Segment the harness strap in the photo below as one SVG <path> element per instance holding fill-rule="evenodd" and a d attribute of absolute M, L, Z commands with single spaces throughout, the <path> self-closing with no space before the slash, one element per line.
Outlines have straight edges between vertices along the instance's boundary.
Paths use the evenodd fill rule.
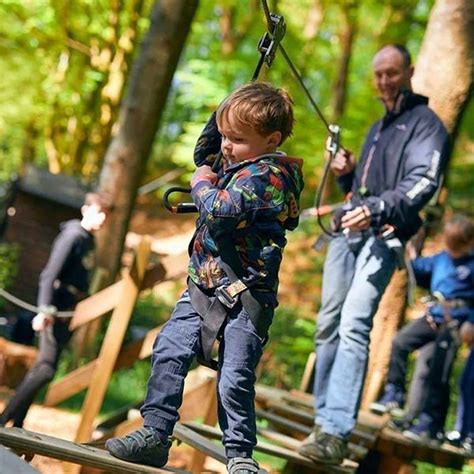
<path fill-rule="evenodd" d="M 206 295 L 189 277 L 188 282 L 189 295 L 194 308 L 201 317 L 201 349 L 202 357 L 198 357 L 198 361 L 203 365 L 215 370 L 219 367 L 217 361 L 212 359 L 212 347 L 227 317 L 227 310 L 220 302 L 217 297 Z"/>

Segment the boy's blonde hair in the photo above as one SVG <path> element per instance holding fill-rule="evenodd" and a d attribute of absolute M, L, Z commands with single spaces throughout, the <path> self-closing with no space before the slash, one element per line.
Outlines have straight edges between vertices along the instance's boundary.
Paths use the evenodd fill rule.
<path fill-rule="evenodd" d="M 447 248 L 453 251 L 458 251 L 474 244 L 474 223 L 472 219 L 462 215 L 457 215 L 450 219 L 445 225 L 443 234 Z"/>
<path fill-rule="evenodd" d="M 284 142 L 286 138 L 292 134 L 294 121 L 293 110 L 293 101 L 287 92 L 282 89 L 278 89 L 267 83 L 263 82 L 252 82 L 241 87 L 228 96 L 219 106 L 217 110 L 216 120 L 219 126 L 224 118 L 224 121 L 231 109 L 236 120 L 243 125 L 251 127 L 258 133 L 263 136 L 267 136 L 276 131 L 280 132 L 282 136 L 280 144 Z"/>

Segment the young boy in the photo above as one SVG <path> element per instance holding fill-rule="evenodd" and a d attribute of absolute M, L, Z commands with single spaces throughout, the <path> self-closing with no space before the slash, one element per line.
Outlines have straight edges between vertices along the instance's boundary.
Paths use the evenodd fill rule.
<path fill-rule="evenodd" d="M 110 206 L 105 197 L 96 193 L 88 193 L 81 209 L 82 219 L 69 220 L 61 224 L 61 230 L 53 243 L 47 263 L 40 276 L 39 282 L 38 303 L 40 311 L 32 320 L 33 331 L 39 332 L 39 353 L 34 365 L 26 375 L 0 417 L 0 427 L 12 420 L 15 427 L 22 427 L 25 417 L 39 390 L 54 377 L 60 354 L 72 335 L 68 328 L 71 318 L 55 317 L 56 311 L 64 311 L 72 309 L 81 297 L 87 294 L 89 272 L 93 265 L 94 233 L 102 227 Z"/>
<path fill-rule="evenodd" d="M 107 440 L 106 447 L 114 456 L 127 460 L 161 467 L 167 462 L 171 436 L 182 400 L 184 379 L 194 358 L 202 355 L 207 360 L 216 335 L 220 341 L 217 381 L 218 417 L 228 461 L 227 468 L 230 474 L 243 474 L 258 472 L 258 465 L 251 457 L 256 441 L 256 427 L 254 401 L 255 369 L 258 363 L 277 302 L 278 273 L 283 249 L 286 244 L 285 232 L 298 226 L 299 198 L 303 185 L 300 160 L 288 158 L 275 150 L 291 134 L 293 123 L 292 102 L 287 93 L 264 83 L 255 82 L 241 87 L 224 100 L 213 115 L 199 138 L 195 152 L 195 162 L 198 167 L 191 180 L 193 200 L 199 211 L 196 230 L 190 248 L 188 288 L 179 300 L 171 317 L 155 340 L 152 358 L 152 372 L 148 384 L 146 399 L 141 411 L 145 427 L 123 438 Z M 221 149 L 223 165 L 216 174 L 210 167 Z"/>
<path fill-rule="evenodd" d="M 405 383 L 407 368 L 407 361 L 409 353 L 435 340 L 435 346 L 429 369 L 427 393 L 417 422 L 403 432 L 406 436 L 418 440 L 423 438 L 435 442 L 443 429 L 449 404 L 449 376 L 458 346 L 458 328 L 466 321 L 474 322 L 474 256 L 472 252 L 474 241 L 474 226 L 472 221 L 465 217 L 460 216 L 452 219 L 445 225 L 444 234 L 446 250 L 430 257 L 415 259 L 412 264 L 418 284 L 430 290 L 433 301 L 428 307 L 424 316 L 409 323 L 398 333 L 393 342 L 385 393 L 377 403 L 372 404 L 371 409 L 377 412 L 393 411 L 402 407 L 405 393 Z M 402 424 L 406 422 L 411 420 L 402 420 Z"/>

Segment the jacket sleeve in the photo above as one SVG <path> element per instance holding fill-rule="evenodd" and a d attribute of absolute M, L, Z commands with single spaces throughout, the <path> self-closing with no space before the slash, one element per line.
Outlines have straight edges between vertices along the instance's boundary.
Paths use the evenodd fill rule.
<path fill-rule="evenodd" d="M 411 261 L 412 268 L 418 285 L 426 289 L 430 289 L 431 278 L 434 264 L 435 262 L 435 255 L 430 257 L 419 257 Z"/>
<path fill-rule="evenodd" d="M 368 197 L 367 202 L 372 214 L 376 220 L 375 224 L 379 226 L 388 223 L 400 228 L 407 228 L 417 221 L 419 211 L 427 204 L 439 185 L 441 175 L 448 156 L 449 143 L 447 133 L 444 127 L 435 115 L 421 117 L 411 138 L 408 142 L 404 151 L 405 159 L 404 158 L 403 176 L 395 189 L 385 191 L 378 197 Z"/>
<path fill-rule="evenodd" d="M 64 266 L 67 261 L 76 241 L 76 234 L 72 232 L 62 231 L 56 238 L 54 242 L 46 265 L 40 274 L 39 283 L 39 289 L 37 302 L 38 306 L 43 306 L 52 304 L 55 280 L 59 277 Z"/>
<path fill-rule="evenodd" d="M 221 136 L 218 130 L 216 119 L 216 112 L 213 112 L 197 141 L 194 152 L 194 161 L 197 167 L 204 165 L 212 166 L 217 157 L 220 152 L 221 140 Z"/>

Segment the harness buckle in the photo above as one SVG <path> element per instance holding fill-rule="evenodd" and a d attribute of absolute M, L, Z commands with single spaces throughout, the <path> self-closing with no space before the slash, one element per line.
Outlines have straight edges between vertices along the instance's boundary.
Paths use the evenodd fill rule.
<path fill-rule="evenodd" d="M 229 287 L 229 286 L 222 285 L 222 286 L 216 288 L 215 293 L 215 295 L 222 304 L 228 308 L 232 308 L 237 304 L 238 300 L 237 295 L 232 296 L 230 292 L 228 291 Z"/>

